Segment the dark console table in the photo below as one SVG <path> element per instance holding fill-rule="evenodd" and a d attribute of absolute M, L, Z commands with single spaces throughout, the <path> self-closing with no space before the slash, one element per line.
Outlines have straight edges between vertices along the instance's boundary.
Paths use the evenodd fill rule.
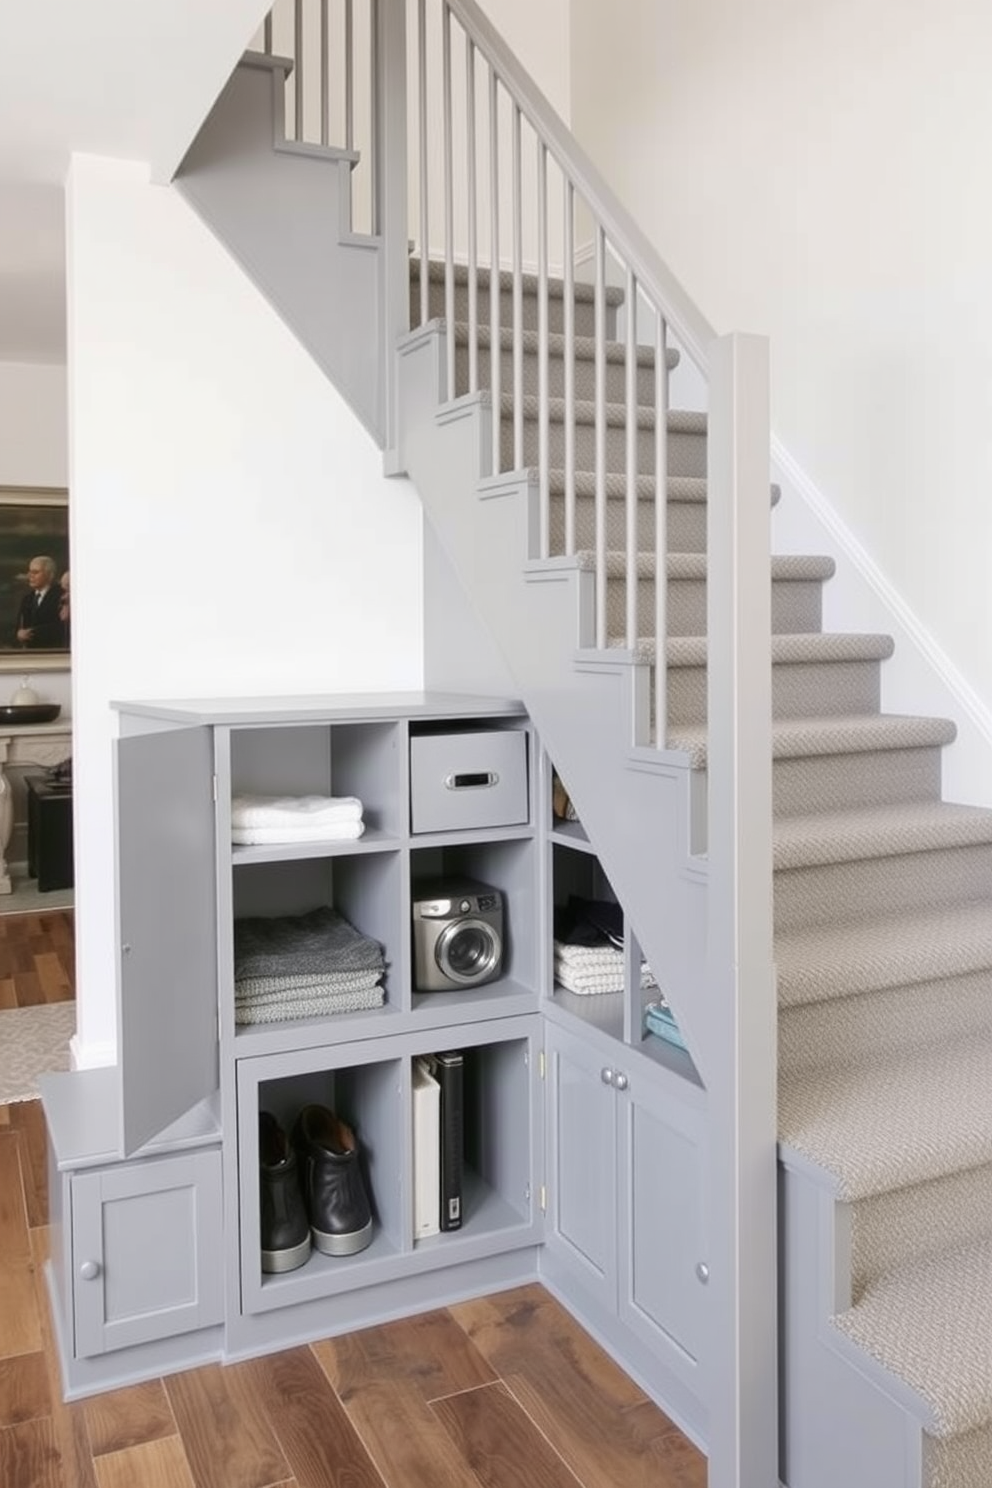
<path fill-rule="evenodd" d="M 28 812 L 28 874 L 36 879 L 39 892 L 72 888 L 74 883 L 72 794 L 71 786 L 53 782 L 40 773 L 25 775 Z"/>

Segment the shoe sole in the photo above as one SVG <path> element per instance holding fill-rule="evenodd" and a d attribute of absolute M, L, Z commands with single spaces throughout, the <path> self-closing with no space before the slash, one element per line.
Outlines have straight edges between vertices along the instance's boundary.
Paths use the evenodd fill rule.
<path fill-rule="evenodd" d="M 294 1247 L 275 1251 L 262 1250 L 262 1271 L 266 1274 L 281 1274 L 298 1268 L 308 1261 L 311 1251 L 311 1238 L 309 1233 L 304 1240 Z"/>
<path fill-rule="evenodd" d="M 359 1231 L 341 1234 L 328 1234 L 311 1228 L 311 1235 L 314 1247 L 323 1254 L 335 1256 L 347 1256 L 360 1252 L 371 1243 L 373 1228 L 372 1219 Z"/>

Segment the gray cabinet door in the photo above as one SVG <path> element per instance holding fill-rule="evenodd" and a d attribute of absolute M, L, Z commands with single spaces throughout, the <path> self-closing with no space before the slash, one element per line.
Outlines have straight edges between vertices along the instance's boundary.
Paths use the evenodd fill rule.
<path fill-rule="evenodd" d="M 222 1321 L 221 1164 L 219 1149 L 205 1149 L 176 1156 L 74 1174 L 72 1178 L 72 1287 L 75 1330 L 74 1356 L 81 1359 L 191 1331 Z"/>
<path fill-rule="evenodd" d="M 703 1213 L 704 1113 L 651 1079 L 650 1073 L 635 1065 L 619 1104 L 620 1171 L 629 1187 L 622 1211 L 619 1263 L 619 1311 L 622 1320 L 694 1389 L 699 1390 L 699 1360 L 703 1341 L 708 1297 Z"/>
<path fill-rule="evenodd" d="M 121 1071 L 122 1155 L 128 1156 L 216 1089 L 218 1079 L 215 819 L 212 731 L 198 726 L 118 739 L 116 757 L 118 952 L 118 1061 Z"/>
<path fill-rule="evenodd" d="M 613 1312 L 616 1306 L 617 1222 L 617 1098 L 611 1084 L 603 1081 L 604 1059 L 580 1040 L 549 1024 L 546 1029 L 546 1053 L 548 1061 L 549 1227 L 545 1234 L 558 1259 L 575 1274 L 583 1286 Z"/>

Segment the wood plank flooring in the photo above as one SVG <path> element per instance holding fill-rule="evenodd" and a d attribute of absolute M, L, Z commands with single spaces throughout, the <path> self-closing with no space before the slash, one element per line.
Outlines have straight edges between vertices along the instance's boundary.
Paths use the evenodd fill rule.
<path fill-rule="evenodd" d="M 39 1102 L 0 1106 L 0 1484 L 5 1488 L 615 1488 L 706 1488 L 706 1460 L 539 1285 L 532 1285 L 231 1366 L 210 1365 L 66 1405 L 62 1400 L 42 1269 L 49 1250 L 44 1121 Z M 71 916 L 67 957 L 61 925 L 17 927 L 10 916 L 0 917 L 0 988 L 32 972 L 6 969 L 25 960 L 18 946 L 66 960 L 71 984 Z M 60 915 L 23 917 L 59 921 Z"/>
<path fill-rule="evenodd" d="M 73 914 L 71 909 L 20 915 L 0 913 L 0 1010 L 71 1000 L 74 996 L 74 955 Z"/>

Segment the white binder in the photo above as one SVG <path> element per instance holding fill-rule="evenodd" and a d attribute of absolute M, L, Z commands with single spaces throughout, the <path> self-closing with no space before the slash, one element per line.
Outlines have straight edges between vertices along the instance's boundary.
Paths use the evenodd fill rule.
<path fill-rule="evenodd" d="M 425 1060 L 418 1058 L 413 1060 L 412 1075 L 414 1222 L 414 1238 L 418 1239 L 439 1233 L 440 1201 L 440 1086 L 429 1070 Z"/>

